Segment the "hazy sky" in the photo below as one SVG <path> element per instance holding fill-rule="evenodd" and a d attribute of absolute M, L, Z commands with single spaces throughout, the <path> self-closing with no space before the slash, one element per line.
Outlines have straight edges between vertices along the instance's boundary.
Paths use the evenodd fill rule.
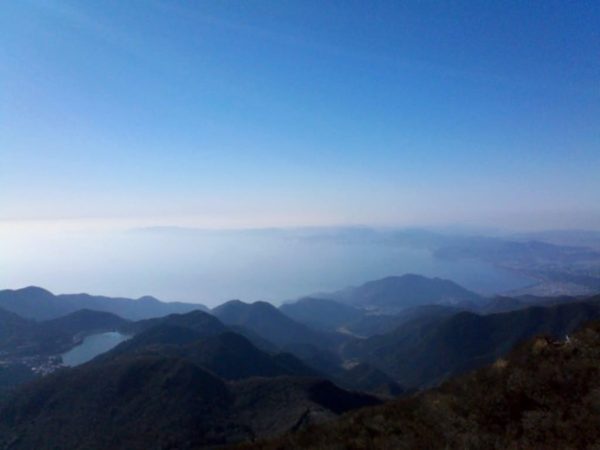
<path fill-rule="evenodd" d="M 55 219 L 220 226 L 355 224 L 393 225 L 466 223 L 524 228 L 600 228 L 600 1 L 441 2 L 285 1 L 106 1 L 0 1 L 0 220 Z"/>

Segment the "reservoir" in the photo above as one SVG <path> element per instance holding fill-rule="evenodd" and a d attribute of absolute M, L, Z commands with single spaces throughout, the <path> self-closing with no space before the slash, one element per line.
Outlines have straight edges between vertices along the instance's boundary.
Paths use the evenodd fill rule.
<path fill-rule="evenodd" d="M 130 336 L 117 332 L 107 332 L 88 336 L 82 341 L 82 343 L 62 355 L 63 363 L 67 366 L 76 366 L 89 361 L 99 355 L 110 350 L 122 342 L 130 338 Z"/>

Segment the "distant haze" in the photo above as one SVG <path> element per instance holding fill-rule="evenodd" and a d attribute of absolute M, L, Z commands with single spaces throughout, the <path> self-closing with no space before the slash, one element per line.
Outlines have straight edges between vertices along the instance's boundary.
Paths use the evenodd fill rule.
<path fill-rule="evenodd" d="M 84 292 L 107 295 L 134 297 L 150 294 L 163 300 L 200 302 L 211 306 L 233 298 L 249 301 L 264 300 L 279 302 L 315 292 L 335 290 L 385 276 L 412 273 L 449 278 L 473 290 L 487 294 L 505 291 L 530 284 L 531 280 L 497 269 L 477 261 L 448 262 L 433 258 L 426 247 L 428 242 L 386 245 L 373 230 L 365 229 L 307 229 L 285 230 L 281 229 L 213 231 L 173 228 L 153 228 L 149 229 L 86 231 L 13 233 L 9 239 L 0 239 L 0 286 L 7 288 L 40 285 L 57 293 Z"/>

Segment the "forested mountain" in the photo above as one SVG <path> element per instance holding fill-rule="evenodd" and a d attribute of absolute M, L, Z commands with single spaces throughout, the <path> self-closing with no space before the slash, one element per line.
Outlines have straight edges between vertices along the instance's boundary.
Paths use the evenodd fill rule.
<path fill-rule="evenodd" d="M 33 356 L 38 355 L 53 355 L 63 352 L 76 345 L 86 336 L 91 334 L 115 330 L 126 327 L 129 321 L 109 313 L 85 310 L 78 311 L 57 319 L 39 322 L 22 318 L 15 314 L 0 309 L 0 350 L 5 355 Z"/>
<path fill-rule="evenodd" d="M 36 327 L 35 322 L 23 318 L 9 311 L 0 308 L 0 350 L 5 351 L 15 346 L 22 340 L 22 336 L 31 334 Z"/>
<path fill-rule="evenodd" d="M 449 316 L 434 317 L 425 316 L 406 323 L 391 333 L 374 336 L 368 339 L 349 342 L 344 350 L 344 356 L 367 362 L 389 374 L 404 387 L 421 387 L 435 385 L 450 376 L 490 363 L 510 350 L 514 345 L 539 333 L 544 333 L 563 338 L 587 321 L 600 318 L 600 297 L 595 297 L 583 302 L 573 302 L 546 307 L 536 306 L 506 313 L 481 315 L 469 312 L 462 312 Z"/>
<path fill-rule="evenodd" d="M 256 376 L 272 377 L 283 375 L 320 376 L 317 372 L 307 366 L 293 355 L 277 353 L 267 353 L 257 348 L 246 338 L 229 330 L 223 325 L 219 328 L 201 330 L 198 324 L 206 322 L 198 315 L 205 313 L 195 312 L 180 316 L 168 316 L 164 321 L 141 331 L 132 338 L 124 342 L 96 359 L 97 363 L 110 361 L 125 355 L 173 357 L 180 358 L 193 363 L 227 380 L 236 380 Z M 191 319 L 200 319 L 196 324 Z M 175 319 L 180 319 L 178 325 Z"/>
<path fill-rule="evenodd" d="M 435 304 L 458 305 L 465 305 L 470 306 L 475 305 L 483 299 L 479 295 L 466 289 L 451 281 L 438 278 L 430 278 L 413 274 L 406 274 L 401 276 L 393 276 L 368 282 L 360 286 L 349 288 L 329 294 L 321 294 L 321 298 L 327 298 L 352 305 L 366 307 L 373 307 L 389 309 L 402 309 L 415 306 Z"/>
<path fill-rule="evenodd" d="M 546 337 L 537 337 L 518 347 L 505 358 L 499 359 L 492 365 L 446 383 L 439 388 L 350 414 L 335 422 L 296 433 L 290 433 L 279 439 L 241 446 L 245 450 L 306 449 L 334 449 L 343 448 L 362 449 L 463 448 L 467 449 L 506 448 L 540 449 L 551 448 L 593 448 L 600 439 L 598 397 L 600 386 L 600 324 L 596 322 L 571 335 L 568 340 L 556 341 Z"/>

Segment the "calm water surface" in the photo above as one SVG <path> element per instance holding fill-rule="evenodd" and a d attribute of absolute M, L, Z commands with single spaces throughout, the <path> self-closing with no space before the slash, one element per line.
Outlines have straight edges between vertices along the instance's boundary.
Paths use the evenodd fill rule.
<path fill-rule="evenodd" d="M 114 348 L 115 346 L 128 339 L 130 336 L 117 332 L 107 332 L 88 336 L 87 336 L 82 343 L 62 355 L 63 363 L 67 366 L 76 366 L 89 361 L 95 357 Z"/>

